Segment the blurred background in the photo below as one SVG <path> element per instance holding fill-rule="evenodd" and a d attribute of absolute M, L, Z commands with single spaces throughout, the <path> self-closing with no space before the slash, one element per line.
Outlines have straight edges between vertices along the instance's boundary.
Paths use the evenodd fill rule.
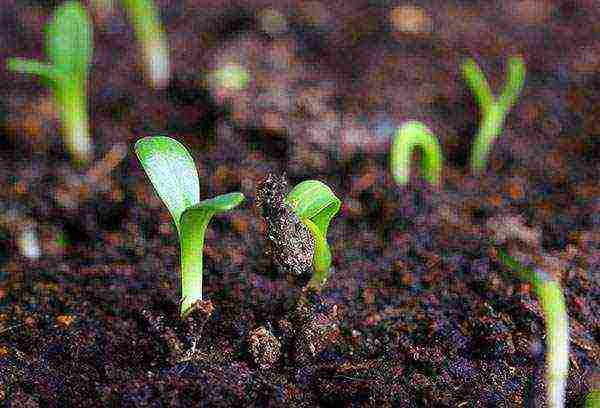
<path fill-rule="evenodd" d="M 74 166 L 63 148 L 56 106 L 40 78 L 8 72 L 4 63 L 9 56 L 45 60 L 44 27 L 61 0 L 0 0 L 0 333 L 14 326 L 20 328 L 3 334 L 7 347 L 19 348 L 36 361 L 51 362 L 44 370 L 76 384 L 67 401 L 97 394 L 146 396 L 147 373 L 166 364 L 163 343 L 149 339 L 139 311 L 146 307 L 177 316 L 179 247 L 170 216 L 154 193 L 132 151 L 133 142 L 147 135 L 168 135 L 185 143 L 197 162 L 202 198 L 239 190 L 246 195 L 248 204 L 211 222 L 205 246 L 205 289 L 226 316 L 211 327 L 214 338 L 238 351 L 248 331 L 266 320 L 282 317 L 294 300 L 294 287 L 262 264 L 264 224 L 253 204 L 257 182 L 268 172 L 286 172 L 291 185 L 311 177 L 327 182 L 344 203 L 330 231 L 336 273 L 324 293 L 328 300 L 344 307 L 344 333 L 370 357 L 380 356 L 384 345 L 404 359 L 394 384 L 400 395 L 420 395 L 429 403 L 427 380 L 450 407 L 462 402 L 458 386 L 471 401 L 489 397 L 490 406 L 499 406 L 495 394 L 514 402 L 540 385 L 539 359 L 531 351 L 543 336 L 543 325 L 527 287 L 507 280 L 485 245 L 491 229 L 515 236 L 528 246 L 536 264 L 563 280 L 573 326 L 569 399 L 580 402 L 588 391 L 584 378 L 599 363 L 600 315 L 598 275 L 600 257 L 600 3 L 596 0 L 562 1 L 537 0 L 473 1 L 332 0 L 292 1 L 155 0 L 167 35 L 171 77 L 161 88 L 150 87 L 133 26 L 117 0 L 84 0 L 94 24 L 94 47 L 88 98 L 94 161 L 83 167 Z M 487 172 L 478 178 L 469 173 L 468 158 L 480 120 L 479 108 L 461 75 L 460 66 L 468 56 L 478 61 L 495 92 L 504 84 L 506 59 L 517 54 L 524 59 L 527 71 L 524 88 L 489 156 Z M 435 192 L 416 177 L 408 188 L 399 188 L 389 177 L 388 154 L 392 136 L 401 123 L 412 118 L 426 123 L 439 138 L 446 159 L 442 191 Z M 218 371 L 213 386 L 223 386 L 244 367 L 246 379 L 254 379 L 254 369 L 236 360 L 224 371 Z M 455 359 L 431 376 L 439 355 Z M 52 394 L 51 374 L 34 394 Z M 422 346 L 436 351 L 416 362 Z M 337 402 L 337 387 L 323 398 Z M 92 377 L 113 387 L 95 388 Z M 38 379 L 38 369 L 25 369 Z M 487 381 L 491 371 L 500 381 Z M 0 344 L 0 357 L 9 355 Z"/>

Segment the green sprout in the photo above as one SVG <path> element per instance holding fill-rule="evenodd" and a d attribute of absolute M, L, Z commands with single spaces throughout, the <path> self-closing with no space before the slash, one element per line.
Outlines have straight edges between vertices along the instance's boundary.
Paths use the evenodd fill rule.
<path fill-rule="evenodd" d="M 515 104 L 524 84 L 526 68 L 523 59 L 519 57 L 512 57 L 508 59 L 506 84 L 497 98 L 493 95 L 490 87 L 482 70 L 473 59 L 467 59 L 462 66 L 462 71 L 464 78 L 477 100 L 481 114 L 481 122 L 473 146 L 470 161 L 471 172 L 479 174 L 485 169 L 488 155 L 495 140 L 502 131 L 503 125 L 511 107 Z"/>
<path fill-rule="evenodd" d="M 153 0 L 122 0 L 123 6 L 132 22 L 135 34 L 140 44 L 145 66 L 147 77 L 154 88 L 164 88 L 168 83 L 170 75 L 170 68 L 169 51 L 166 33 L 161 23 L 159 11 Z"/>
<path fill-rule="evenodd" d="M 135 145 L 135 152 L 157 193 L 167 207 L 175 223 L 180 241 L 182 293 L 180 308 L 181 317 L 185 318 L 196 302 L 202 300 L 202 292 L 203 248 L 205 232 L 208 224 L 213 215 L 231 210 L 240 204 L 244 199 L 244 195 L 239 192 L 231 193 L 200 201 L 199 190 L 199 178 L 194 161 L 187 149 L 179 142 L 169 137 L 157 136 L 155 137 L 146 137 L 137 141 Z"/>
<path fill-rule="evenodd" d="M 45 27 L 46 54 L 51 62 L 42 62 L 35 60 L 16 58 L 9 59 L 7 65 L 8 69 L 16 72 L 40 76 L 50 89 L 56 104 L 59 110 L 63 129 L 64 142 L 67 150 L 77 163 L 84 164 L 90 161 L 93 154 L 93 149 L 90 140 L 87 107 L 87 82 L 93 50 L 93 40 L 92 25 L 85 9 L 78 1 L 68 1 L 59 7 L 54 14 L 52 20 Z"/>
<path fill-rule="evenodd" d="M 307 285 L 319 291 L 327 280 L 330 274 L 330 269 L 332 261 L 332 255 L 327 240 L 327 234 L 330 223 L 332 219 L 339 211 L 341 206 L 341 202 L 327 185 L 317 180 L 306 180 L 295 186 L 289 193 L 286 199 L 295 213 L 311 232 L 315 245 L 313 260 L 314 273 Z"/>
<path fill-rule="evenodd" d="M 595 388 L 597 389 L 592 389 L 587 396 L 585 402 L 585 408 L 596 408 L 600 407 L 600 388 Z"/>
<path fill-rule="evenodd" d="M 228 64 L 212 72 L 209 76 L 209 80 L 214 83 L 217 88 L 234 91 L 240 91 L 246 88 L 250 80 L 250 75 L 247 69 L 241 65 L 237 64 Z"/>
<path fill-rule="evenodd" d="M 519 278 L 531 284 L 538 298 L 545 317 L 546 333 L 546 397 L 548 407 L 554 408 L 563 407 L 568 373 L 569 359 L 569 333 L 568 316 L 564 297 L 559 282 L 542 270 L 527 268 L 523 266 L 516 260 L 499 248 L 498 255 L 501 262 L 515 272 Z"/>
<path fill-rule="evenodd" d="M 443 156 L 439 142 L 427 126 L 417 121 L 408 121 L 401 126 L 397 131 L 392 144 L 390 156 L 390 163 L 392 175 L 397 184 L 405 185 L 409 182 L 410 178 L 411 159 L 414 148 L 417 147 L 422 151 L 421 163 L 421 171 L 423 176 L 429 183 L 435 187 L 439 186 L 441 182 L 441 174 L 443 162 Z"/>

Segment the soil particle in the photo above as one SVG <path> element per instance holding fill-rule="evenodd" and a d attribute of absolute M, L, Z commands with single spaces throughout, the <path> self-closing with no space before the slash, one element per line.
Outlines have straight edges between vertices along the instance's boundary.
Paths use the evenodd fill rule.
<path fill-rule="evenodd" d="M 185 319 L 185 323 L 188 328 L 188 335 L 192 337 L 200 336 L 205 325 L 212 315 L 214 311 L 214 306 L 210 300 L 201 300 L 194 303 L 191 307 Z"/>
<path fill-rule="evenodd" d="M 267 224 L 267 253 L 280 273 L 306 277 L 310 272 L 312 265 L 314 246 L 314 242 L 309 230 L 301 221 L 285 200 L 287 192 L 287 182 L 284 175 L 278 176 L 269 173 L 257 186 L 256 200 L 258 205 L 262 210 L 262 214 Z"/>
<path fill-rule="evenodd" d="M 248 344 L 248 352 L 252 355 L 254 362 L 262 371 L 270 368 L 276 363 L 280 356 L 281 348 L 281 342 L 273 335 L 271 331 L 263 326 L 261 326 L 249 333 Z"/>
<path fill-rule="evenodd" d="M 165 342 L 170 354 L 169 362 L 173 363 L 182 356 L 184 346 L 173 329 L 165 324 L 165 315 L 155 315 L 151 310 L 144 309 L 141 313 L 148 324 L 152 332 Z"/>

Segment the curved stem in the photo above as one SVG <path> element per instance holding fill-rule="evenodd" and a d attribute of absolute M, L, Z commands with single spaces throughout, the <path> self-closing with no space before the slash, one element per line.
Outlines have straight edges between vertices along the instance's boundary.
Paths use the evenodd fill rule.
<path fill-rule="evenodd" d="M 568 316 L 565 299 L 559 283 L 547 273 L 541 270 L 534 270 L 523 266 L 517 261 L 502 250 L 498 250 L 499 259 L 507 266 L 511 268 L 521 279 L 530 283 L 539 300 L 545 318 L 546 336 L 546 395 L 548 408 L 560 408 L 564 406 L 569 363 L 569 335 Z"/>
<path fill-rule="evenodd" d="M 182 318 L 186 317 L 195 302 L 202 300 L 203 248 L 205 232 L 208 224 L 214 214 L 228 211 L 239 205 L 244 199 L 243 193 L 235 192 L 218 196 L 210 199 L 204 200 L 197 204 L 187 208 L 181 215 L 179 234 L 181 250 L 181 258 L 182 268 L 181 272 L 182 286 L 182 294 L 180 312 Z"/>
<path fill-rule="evenodd" d="M 330 269 L 332 261 L 332 257 L 330 249 L 325 237 L 315 223 L 308 219 L 303 219 L 304 224 L 308 227 L 314 239 L 315 245 L 313 260 L 314 272 L 308 284 L 308 286 L 320 291 L 322 287 L 330 276 Z"/>
<path fill-rule="evenodd" d="M 390 164 L 393 177 L 398 184 L 404 185 L 408 183 L 410 179 L 410 170 L 413 150 L 418 147 L 422 152 L 421 164 L 422 174 L 429 183 L 436 187 L 440 185 L 443 157 L 440 145 L 437 139 L 429 129 L 422 123 L 415 121 L 411 121 L 404 124 L 397 130 L 396 135 L 393 141 L 391 151 L 391 160 Z"/>

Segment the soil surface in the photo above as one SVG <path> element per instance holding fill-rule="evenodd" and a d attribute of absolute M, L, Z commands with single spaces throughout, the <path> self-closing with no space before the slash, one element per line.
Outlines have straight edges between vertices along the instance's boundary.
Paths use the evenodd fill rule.
<path fill-rule="evenodd" d="M 544 406 L 544 319 L 530 286 L 516 280 L 487 242 L 501 240 L 523 263 L 539 266 L 562 281 L 572 329 L 567 406 L 581 406 L 600 363 L 600 27 L 600 3 L 538 0 L 418 2 L 366 1 L 158 1 L 170 40 L 174 76 L 166 89 L 154 90 L 145 83 L 135 38 L 121 10 L 103 9 L 99 0 L 94 3 L 95 45 L 89 100 L 96 161 L 87 168 L 75 168 L 64 153 L 52 100 L 37 78 L 0 71 L 0 402 L 9 407 L 117 406 L 298 406 L 489 407 Z M 197 161 L 203 198 L 239 190 L 248 198 L 242 206 L 210 221 L 204 248 L 204 293 L 207 300 L 183 323 L 179 318 L 179 246 L 170 215 L 153 190 L 130 148 L 138 138 L 159 133 L 182 140 Z M 290 187 L 307 178 L 325 181 L 344 203 L 329 232 L 334 264 L 332 275 L 321 294 L 303 291 L 299 282 L 279 272 L 264 254 L 266 225 L 255 202 L 257 184 L 269 173 L 286 174 Z M 506 56 L 520 53 L 527 63 L 526 86 L 490 156 L 487 172 L 476 178 L 468 172 L 468 155 L 480 117 L 473 97 L 460 75 L 460 63 L 470 55 L 480 63 L 495 89 L 503 83 Z M 423 120 L 438 135 L 446 158 L 441 189 L 431 190 L 416 173 L 408 187 L 395 186 L 388 169 L 388 152 L 394 128 L 407 119 Z M 43 26 L 60 0 L 3 0 L 0 10 L 0 62 L 12 56 L 43 59 Z M 241 64 L 250 74 L 249 86 L 239 91 L 224 89 L 205 79 L 214 70 L 232 63 Z"/>

